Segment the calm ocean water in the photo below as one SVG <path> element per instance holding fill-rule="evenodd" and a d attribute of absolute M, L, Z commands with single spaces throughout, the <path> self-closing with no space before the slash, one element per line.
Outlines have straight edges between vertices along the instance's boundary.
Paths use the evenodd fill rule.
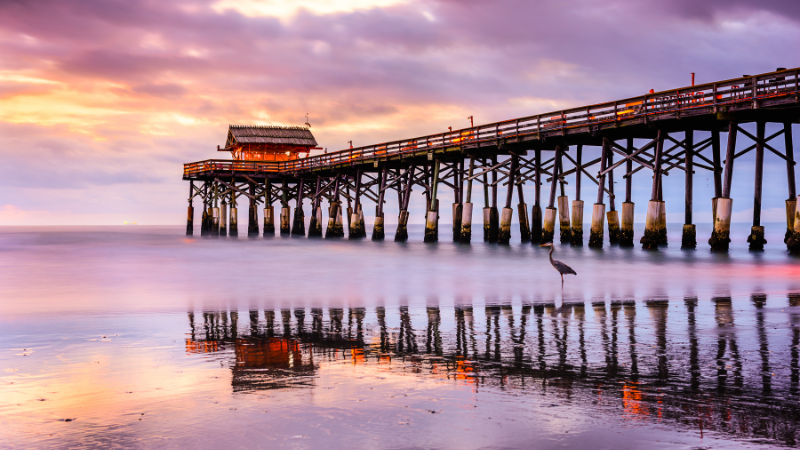
<path fill-rule="evenodd" d="M 517 242 L 505 247 L 477 242 L 467 246 L 450 243 L 443 225 L 438 244 L 422 244 L 422 227 L 411 228 L 409 243 L 289 238 L 187 238 L 180 227 L 108 227 L 0 228 L 0 448 L 140 447 L 145 448 L 694 448 L 798 447 L 800 404 L 800 259 L 786 255 L 781 224 L 767 224 L 767 251 L 751 254 L 745 240 L 750 227 L 734 225 L 731 253 L 711 254 L 705 244 L 711 228 L 698 225 L 699 250 L 680 251 L 680 225 L 670 227 L 670 246 L 655 252 L 606 245 L 602 251 L 556 244 L 555 256 L 578 271 L 563 285 L 547 259 L 547 249 Z"/>

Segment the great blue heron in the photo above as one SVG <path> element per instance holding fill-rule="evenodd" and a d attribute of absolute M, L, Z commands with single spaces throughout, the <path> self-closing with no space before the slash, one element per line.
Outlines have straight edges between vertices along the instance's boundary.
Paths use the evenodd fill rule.
<path fill-rule="evenodd" d="M 550 247 L 549 257 L 551 265 L 560 273 L 562 281 L 562 287 L 565 279 L 562 277 L 566 274 L 570 274 L 577 275 L 577 273 L 570 267 L 564 263 L 560 261 L 553 259 L 553 254 L 554 248 L 552 243 L 541 244 L 540 248 L 541 247 Z"/>

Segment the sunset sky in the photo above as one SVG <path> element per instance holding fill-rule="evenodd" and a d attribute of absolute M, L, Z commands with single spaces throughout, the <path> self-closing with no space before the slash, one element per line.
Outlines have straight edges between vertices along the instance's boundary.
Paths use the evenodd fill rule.
<path fill-rule="evenodd" d="M 181 178 L 183 162 L 229 156 L 214 150 L 224 143 L 228 124 L 303 125 L 307 112 L 318 143 L 330 150 L 344 149 L 350 139 L 359 146 L 468 126 L 470 114 L 478 124 L 688 85 L 693 71 L 699 83 L 800 66 L 800 2 L 793 0 L 605 0 L 516 1 L 312 0 L 284 1 L 272 0 L 4 0 L 0 8 L 0 225 L 37 224 L 183 224 L 188 186 Z M 785 167 L 768 155 L 765 208 L 779 212 L 785 197 Z M 734 209 L 741 212 L 752 206 L 752 171 L 745 160 L 738 168 L 747 174 Z M 699 209 L 711 209 L 703 183 L 695 199 Z"/>

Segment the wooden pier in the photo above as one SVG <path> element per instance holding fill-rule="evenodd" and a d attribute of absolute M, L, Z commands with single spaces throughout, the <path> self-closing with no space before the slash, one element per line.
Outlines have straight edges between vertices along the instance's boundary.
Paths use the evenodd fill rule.
<path fill-rule="evenodd" d="M 344 237 L 345 223 L 350 239 L 366 238 L 363 201 L 375 203 L 374 240 L 385 239 L 384 208 L 386 191 L 395 191 L 400 206 L 394 240 L 407 241 L 408 205 L 414 188 L 422 189 L 426 202 L 425 243 L 440 239 L 438 221 L 442 209 L 437 195 L 442 188 L 454 191 L 452 240 L 469 243 L 472 237 L 473 194 L 482 195 L 483 240 L 503 244 L 511 242 L 511 225 L 515 209 L 520 222 L 519 239 L 539 244 L 554 241 L 557 219 L 560 242 L 584 245 L 582 185 L 587 180 L 596 188 L 596 201 L 592 206 L 588 246 L 602 248 L 607 227 L 609 242 L 623 246 L 634 246 L 632 177 L 643 170 L 652 177 L 645 228 L 639 242 L 646 250 L 667 245 L 666 212 L 662 186 L 663 176 L 681 172 L 686 176 L 682 248 L 695 248 L 697 244 L 693 213 L 693 177 L 698 168 L 713 173 L 715 195 L 712 201 L 714 230 L 708 241 L 712 251 L 727 251 L 731 242 L 730 225 L 733 202 L 731 195 L 735 160 L 754 150 L 756 159 L 753 224 L 747 241 L 751 250 L 762 250 L 766 243 L 761 217 L 763 166 L 766 151 L 785 162 L 787 170 L 786 229 L 785 242 L 790 252 L 800 254 L 800 217 L 798 213 L 791 125 L 800 121 L 800 67 L 660 92 L 653 92 L 637 97 L 493 123 L 426 136 L 343 150 L 311 157 L 299 157 L 317 144 L 307 129 L 264 127 L 277 137 L 253 140 L 272 147 L 273 153 L 284 157 L 249 159 L 248 145 L 236 141 L 236 134 L 248 127 L 231 127 L 225 149 L 234 153 L 234 160 L 209 160 L 185 164 L 183 178 L 191 182 L 186 234 L 193 234 L 193 200 L 198 197 L 203 203 L 201 235 L 237 235 L 237 198 L 248 198 L 248 236 L 275 235 L 274 202 L 280 202 L 279 233 L 328 238 Z M 625 192 L 621 202 L 615 197 L 613 171 L 624 166 Z M 534 185 L 534 198 L 527 204 L 522 190 L 526 182 Z M 563 187 L 573 182 L 577 196 L 571 205 Z M 305 227 L 304 201 L 312 205 L 308 231 Z M 786 148 L 782 153 L 769 144 L 782 136 Z M 779 124 L 781 130 L 766 136 L 766 123 Z M 755 134 L 741 128 L 746 123 L 756 123 Z M 498 189 L 505 189 L 504 203 L 498 207 Z M 549 186 L 549 197 L 542 203 L 542 187 Z M 736 141 L 748 140 L 748 147 L 737 150 Z M 323 198 L 327 203 L 327 223 L 322 212 Z M 648 141 L 637 148 L 633 139 Z M 565 160 L 575 167 L 565 171 Z M 293 217 L 288 202 L 296 204 Z M 483 187 L 473 193 L 475 182 Z"/>

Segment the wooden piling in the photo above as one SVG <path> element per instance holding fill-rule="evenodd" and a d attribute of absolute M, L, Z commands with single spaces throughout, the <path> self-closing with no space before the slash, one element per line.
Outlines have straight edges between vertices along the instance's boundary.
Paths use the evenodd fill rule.
<path fill-rule="evenodd" d="M 572 215 L 571 219 L 570 242 L 573 246 L 583 246 L 583 211 L 584 203 L 581 199 L 582 175 L 582 156 L 583 144 L 578 144 L 576 150 L 576 172 L 575 195 L 575 199 L 572 203 Z"/>
<path fill-rule="evenodd" d="M 497 244 L 499 232 L 499 214 L 497 204 L 497 195 L 498 191 L 497 180 L 497 170 L 491 170 L 491 202 L 489 218 L 488 242 Z M 497 157 L 493 156 L 491 162 L 492 166 L 497 166 Z"/>
<path fill-rule="evenodd" d="M 317 176 L 314 196 L 311 203 L 312 209 L 309 224 L 308 237 L 322 237 L 322 225 L 321 220 L 322 217 L 320 203 L 320 192 L 322 180 L 321 176 Z"/>
<path fill-rule="evenodd" d="M 462 158 L 458 163 L 456 172 L 454 175 L 454 197 L 455 201 L 453 205 L 452 237 L 453 242 L 459 242 L 461 237 L 462 219 L 463 213 L 463 209 L 464 171 L 464 161 Z"/>
<path fill-rule="evenodd" d="M 593 206 L 589 245 L 590 248 L 602 248 L 604 239 L 605 204 L 601 203 L 595 203 Z"/>
<path fill-rule="evenodd" d="M 613 170 L 607 173 L 608 181 L 609 203 L 609 211 L 606 213 L 607 223 L 609 234 L 609 241 L 611 244 L 615 244 L 619 243 L 620 237 L 620 226 L 618 213 L 615 208 L 615 202 Z M 607 167 L 612 167 L 614 163 L 613 155 L 613 151 L 607 151 Z"/>
<path fill-rule="evenodd" d="M 583 230 L 582 226 L 583 222 L 584 205 L 584 201 L 580 200 L 574 200 L 572 203 L 571 232 L 571 245 L 576 246 L 583 246 Z"/>
<path fill-rule="evenodd" d="M 227 215 L 228 211 L 227 210 L 228 206 L 226 202 L 223 197 L 220 207 L 220 219 L 219 232 L 219 236 L 227 236 Z"/>
<path fill-rule="evenodd" d="M 206 236 L 208 232 L 209 226 L 209 215 L 208 192 L 208 182 L 204 182 L 203 187 L 203 207 L 201 219 L 201 236 Z"/>
<path fill-rule="evenodd" d="M 685 133 L 685 156 L 684 160 L 685 166 L 685 219 L 683 227 L 681 249 L 695 249 L 697 244 L 696 239 L 696 228 L 693 222 L 693 175 L 694 139 L 693 130 L 687 130 Z"/>
<path fill-rule="evenodd" d="M 297 195 L 291 234 L 295 236 L 305 236 L 305 226 L 303 206 L 303 195 L 304 179 L 300 178 L 297 184 Z"/>
<path fill-rule="evenodd" d="M 793 146 L 792 123 L 788 122 L 784 124 L 785 150 L 787 173 L 788 197 L 786 202 L 787 220 L 787 228 L 784 241 L 786 244 L 793 233 L 794 217 L 797 204 L 797 198 L 795 180 L 795 162 L 793 152 Z"/>
<path fill-rule="evenodd" d="M 788 249 L 791 254 L 800 254 L 800 208 L 796 208 L 794 218 L 792 234 L 787 240 L 786 244 Z M 800 197 L 795 199 L 795 204 L 800 203 Z"/>
<path fill-rule="evenodd" d="M 541 243 L 542 235 L 542 213 L 540 204 L 541 190 L 541 172 L 540 168 L 541 162 L 541 150 L 537 149 L 534 152 L 535 161 L 534 162 L 534 190 L 535 194 L 534 203 L 531 213 L 530 237 L 532 245 Z"/>
<path fill-rule="evenodd" d="M 661 178 L 661 169 L 664 137 L 659 129 L 654 159 L 654 169 L 651 193 L 651 199 L 648 204 L 644 235 L 640 240 L 643 249 L 657 249 L 662 236 L 661 223 L 661 202 L 659 199 L 659 186 Z"/>
<path fill-rule="evenodd" d="M 560 164 L 561 147 L 556 145 L 555 152 L 555 156 L 554 160 L 548 206 L 545 210 L 544 224 L 542 234 L 542 239 L 541 243 L 552 243 L 554 239 L 555 223 L 557 215 L 556 203 L 556 190 L 558 187 Z"/>
<path fill-rule="evenodd" d="M 193 206 L 194 188 L 194 181 L 190 181 L 190 193 L 188 201 L 187 217 L 186 234 L 188 236 L 193 236 L 193 220 L 194 210 Z"/>
<path fill-rule="evenodd" d="M 395 242 L 406 242 L 408 239 L 407 225 L 409 216 L 408 209 L 413 182 L 413 177 L 416 167 L 412 164 L 410 168 L 406 170 L 404 176 L 405 180 L 405 187 L 400 208 L 400 212 L 398 218 L 398 225 L 395 236 Z"/>
<path fill-rule="evenodd" d="M 473 204 L 471 203 L 472 187 L 472 178 L 474 171 L 474 157 L 470 156 L 470 160 L 466 193 L 466 201 L 462 208 L 461 226 L 460 243 L 470 243 L 471 239 L 471 228 Z"/>
<path fill-rule="evenodd" d="M 622 206 L 622 213 L 620 231 L 620 238 L 619 245 L 622 247 L 634 247 L 634 210 L 635 205 L 632 201 L 632 179 L 633 161 L 630 159 L 626 159 L 626 176 L 624 177 L 626 182 L 626 189 L 625 200 Z M 633 138 L 627 138 L 626 153 L 629 155 L 635 151 Z"/>
<path fill-rule="evenodd" d="M 362 173 L 360 170 L 356 172 L 355 179 L 355 193 L 354 210 L 348 210 L 349 219 L 348 239 L 359 239 L 367 236 L 362 219 L 363 215 L 363 211 L 361 205 L 361 185 Z"/>
<path fill-rule="evenodd" d="M 425 229 L 424 242 L 429 243 L 438 242 L 438 211 L 437 192 L 439 179 L 440 163 L 437 159 L 434 163 L 433 177 L 431 187 L 431 197 L 430 206 L 426 216 L 426 225 Z"/>
<path fill-rule="evenodd" d="M 385 239 L 384 218 L 383 208 L 386 186 L 386 182 L 388 174 L 388 170 L 384 167 L 378 174 L 379 179 L 378 181 L 379 193 L 376 208 L 376 212 L 371 239 L 374 241 L 382 241 Z"/>
<path fill-rule="evenodd" d="M 541 244 L 554 242 L 554 235 L 555 225 L 557 214 L 557 209 L 554 207 L 546 207 L 544 215 L 544 222 L 541 233 Z"/>
<path fill-rule="evenodd" d="M 712 251 L 719 252 L 728 252 L 730 241 L 730 223 L 732 207 L 732 201 L 730 195 L 734 163 L 735 149 L 738 128 L 736 123 L 732 121 L 729 125 L 728 139 L 721 197 L 717 199 L 714 214 L 714 228 L 709 243 Z"/>
<path fill-rule="evenodd" d="M 530 239 L 530 224 L 527 209 L 527 204 L 525 203 L 523 186 L 524 182 L 520 181 L 517 185 L 519 201 L 517 209 L 519 217 L 520 238 L 521 242 L 528 242 Z"/>
<path fill-rule="evenodd" d="M 219 208 L 217 205 L 219 188 L 218 183 L 214 183 L 213 192 L 212 202 L 211 223 L 211 231 L 210 235 L 214 237 L 219 237 Z"/>
<path fill-rule="evenodd" d="M 502 211 L 502 216 L 501 214 L 498 236 L 498 243 L 506 245 L 510 244 L 511 232 L 511 223 L 513 216 L 513 210 L 511 206 L 513 199 L 513 194 L 515 186 L 516 172 L 518 167 L 519 157 L 516 155 L 512 155 L 510 165 L 508 179 L 508 186 L 505 206 Z"/>
<path fill-rule="evenodd" d="M 275 227 L 274 208 L 272 205 L 273 201 L 272 196 L 272 186 L 270 178 L 265 177 L 264 184 L 264 198 L 265 202 L 264 213 L 264 219 L 263 236 L 266 237 L 275 235 Z M 235 196 L 235 193 L 231 194 Z"/>
<path fill-rule="evenodd" d="M 228 233 L 229 237 L 238 237 L 238 211 L 236 199 L 238 194 L 233 190 L 230 195 L 231 195 L 229 226 Z"/>
<path fill-rule="evenodd" d="M 634 215 L 635 203 L 627 201 L 622 203 L 622 212 L 620 232 L 620 240 L 619 245 L 622 247 L 634 247 Z"/>
<path fill-rule="evenodd" d="M 719 252 L 728 252 L 730 241 L 730 228 L 732 208 L 732 199 L 722 197 L 717 200 L 717 210 L 712 237 L 709 241 L 712 251 Z"/>
<path fill-rule="evenodd" d="M 249 185 L 249 206 L 248 237 L 253 237 L 259 235 L 258 219 L 257 210 L 257 204 L 255 198 L 256 189 L 254 184 L 251 182 Z"/>
<path fill-rule="evenodd" d="M 754 198 L 753 223 L 748 240 L 750 250 L 763 250 L 764 246 L 767 242 L 764 236 L 764 228 L 761 224 L 762 196 L 763 178 L 764 143 L 765 133 L 765 122 L 759 121 L 757 123 L 755 175 Z"/>
<path fill-rule="evenodd" d="M 597 202 L 593 205 L 592 220 L 590 231 L 589 248 L 602 248 L 604 239 L 604 230 L 605 208 L 604 200 L 605 192 L 605 183 L 606 177 L 605 172 L 608 160 L 608 153 L 611 152 L 609 139 L 603 138 L 602 150 L 600 160 L 601 165 L 600 170 L 600 175 L 598 178 L 598 185 Z"/>
<path fill-rule="evenodd" d="M 291 221 L 290 206 L 282 206 L 280 214 L 280 235 L 291 235 Z"/>
<path fill-rule="evenodd" d="M 557 201 L 560 235 L 560 243 L 570 243 L 571 239 L 570 207 L 570 203 L 566 194 L 558 197 Z M 562 189 L 563 191 L 563 184 Z"/>

